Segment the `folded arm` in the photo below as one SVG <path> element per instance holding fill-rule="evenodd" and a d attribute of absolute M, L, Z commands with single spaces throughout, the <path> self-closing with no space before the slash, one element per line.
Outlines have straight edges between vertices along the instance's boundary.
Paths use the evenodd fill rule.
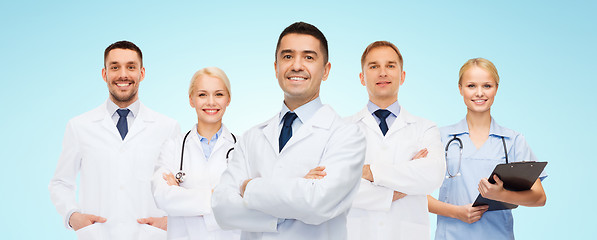
<path fill-rule="evenodd" d="M 427 156 L 422 158 L 411 161 L 406 161 L 393 165 L 381 163 L 376 163 L 369 165 L 373 176 L 373 184 L 385 187 L 410 195 L 426 195 L 431 193 L 441 185 L 445 170 L 445 159 L 438 128 L 434 124 L 424 131 L 421 145 L 428 150 Z"/>
<path fill-rule="evenodd" d="M 277 226 L 278 218 L 260 211 L 248 208 L 245 204 L 240 194 L 240 186 L 243 180 L 249 179 L 248 169 L 248 165 L 246 161 L 245 148 L 246 141 L 242 139 L 238 143 L 236 147 L 227 169 L 222 175 L 219 183 L 214 190 L 212 200 L 212 208 L 215 219 L 222 229 L 240 229 L 244 231 L 255 232 L 277 232 Z"/>
<path fill-rule="evenodd" d="M 287 178 L 254 178 L 247 186 L 244 198 L 248 208 L 257 210 L 279 218 L 288 219 L 296 219 L 308 224 L 320 224 L 345 212 L 351 207 L 352 199 L 358 189 L 365 152 L 364 137 L 356 125 L 348 125 L 335 131 L 328 142 L 320 163 L 326 170 L 326 176 L 322 179 L 306 179 L 301 177 Z"/>

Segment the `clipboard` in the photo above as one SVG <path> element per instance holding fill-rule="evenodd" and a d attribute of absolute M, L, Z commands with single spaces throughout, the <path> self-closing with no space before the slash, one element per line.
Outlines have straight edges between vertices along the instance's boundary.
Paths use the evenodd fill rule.
<path fill-rule="evenodd" d="M 527 161 L 525 162 L 517 162 L 505 164 L 498 164 L 493 171 L 488 180 L 490 183 L 495 184 L 494 175 L 497 175 L 504 183 L 504 189 L 512 191 L 522 191 L 529 190 L 535 182 L 547 164 L 547 162 L 541 162 Z M 489 205 L 488 211 L 512 209 L 517 208 L 518 205 L 497 201 L 485 198 L 479 194 L 472 206 L 475 207 L 485 205 Z"/>

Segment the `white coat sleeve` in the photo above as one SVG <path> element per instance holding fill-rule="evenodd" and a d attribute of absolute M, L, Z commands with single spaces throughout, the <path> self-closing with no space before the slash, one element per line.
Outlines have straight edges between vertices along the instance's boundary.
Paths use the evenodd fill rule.
<path fill-rule="evenodd" d="M 319 165 L 324 166 L 327 174 L 324 178 L 319 180 L 300 178 L 254 178 L 246 187 L 244 199 L 248 207 L 282 219 L 295 219 L 308 224 L 317 225 L 336 217 L 345 212 L 351 207 L 352 201 L 358 190 L 358 186 L 362 173 L 362 167 L 365 155 L 365 138 L 356 124 L 347 124 L 335 129 L 327 143 Z"/>
<path fill-rule="evenodd" d="M 420 144 L 421 148 L 427 148 L 428 152 L 427 157 L 403 162 L 393 165 L 381 163 L 370 164 L 370 167 L 373 177 L 375 185 L 383 186 L 409 195 L 428 195 L 441 186 L 444 178 L 445 168 L 445 158 L 440 136 L 439 130 L 434 124 L 430 124 L 421 132 L 422 136 Z"/>
<path fill-rule="evenodd" d="M 367 180 L 360 178 L 360 186 L 357 194 L 353 202 L 352 207 L 366 210 L 375 211 L 389 211 L 391 207 L 393 196 L 394 190 L 384 187 L 375 185 Z"/>
<path fill-rule="evenodd" d="M 207 187 L 200 187 L 189 189 L 177 186 L 169 186 L 162 176 L 163 173 L 171 173 L 175 174 L 179 171 L 180 157 L 180 150 L 182 138 L 178 136 L 166 141 L 162 147 L 158 163 L 159 168 L 155 172 L 152 181 L 152 188 L 156 205 L 170 216 L 197 216 L 211 213 L 211 188 Z"/>
<path fill-rule="evenodd" d="M 67 124 L 63 141 L 63 149 L 58 161 L 56 169 L 53 177 L 50 181 L 49 187 L 50 197 L 58 212 L 64 219 L 65 227 L 71 229 L 69 222 L 70 215 L 79 209 L 76 200 L 75 192 L 76 186 L 76 178 L 80 169 L 82 156 L 80 149 L 80 143 L 72 120 Z"/>
<path fill-rule="evenodd" d="M 246 149 L 246 138 L 242 137 L 237 144 L 233 152 L 233 156 L 230 160 L 227 168 L 222 175 L 219 183 L 214 190 L 212 198 L 212 208 L 215 219 L 221 228 L 226 230 L 233 229 L 239 229 L 243 231 L 254 232 L 277 232 L 277 226 L 278 218 L 260 211 L 248 208 L 244 203 L 243 199 L 240 195 L 240 186 L 244 180 L 249 179 L 249 167 L 246 160 L 245 147 Z"/>

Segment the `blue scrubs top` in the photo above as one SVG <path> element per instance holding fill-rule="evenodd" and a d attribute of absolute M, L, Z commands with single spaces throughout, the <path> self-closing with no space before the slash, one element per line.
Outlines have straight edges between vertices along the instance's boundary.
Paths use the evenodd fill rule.
<path fill-rule="evenodd" d="M 478 185 L 481 178 L 488 178 L 497 164 L 505 163 L 505 155 L 501 136 L 505 139 L 509 162 L 530 161 L 536 161 L 537 159 L 531 150 L 523 136 L 519 133 L 498 125 L 492 117 L 491 121 L 489 137 L 478 150 L 470 139 L 468 126 L 465 118 L 456 124 L 440 128 L 442 142 L 444 146 L 455 136 L 461 139 L 463 146 L 463 151 L 460 172 L 460 176 L 445 179 L 440 189 L 439 200 L 454 205 L 464 205 L 473 203 L 479 194 Z M 478 222 L 469 224 L 454 218 L 438 215 L 435 240 L 452 239 L 514 239 L 513 226 L 513 219 L 511 210 L 486 211 Z M 457 141 L 453 141 L 449 148 L 446 160 L 448 169 L 453 176 L 458 170 L 458 164 L 460 152 Z M 544 171 L 539 177 L 542 180 L 547 176 Z M 448 170 L 445 175 L 448 176 Z"/>

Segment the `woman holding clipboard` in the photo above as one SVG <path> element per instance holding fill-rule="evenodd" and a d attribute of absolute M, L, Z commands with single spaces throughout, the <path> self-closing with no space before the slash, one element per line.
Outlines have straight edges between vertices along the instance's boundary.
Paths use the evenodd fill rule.
<path fill-rule="evenodd" d="M 513 219 L 511 210 L 487 211 L 488 205 L 472 207 L 473 203 L 479 194 L 486 198 L 503 202 L 532 207 L 543 206 L 547 200 L 541 182 L 546 176 L 543 172 L 532 186 L 530 190 L 517 192 L 504 189 L 502 181 L 495 175 L 495 184 L 491 184 L 487 178 L 497 164 L 506 163 L 506 154 L 510 162 L 535 161 L 536 159 L 525 139 L 521 134 L 497 124 L 490 114 L 490 110 L 497 92 L 499 83 L 499 77 L 496 69 L 491 61 L 481 58 L 475 58 L 467 61 L 460 69 L 458 86 L 467 108 L 466 118 L 455 124 L 441 128 L 441 138 L 446 150 L 446 156 L 447 166 L 446 177 L 440 189 L 439 199 L 428 196 L 429 211 L 438 215 L 435 240 L 462 239 L 514 239 L 513 226 Z"/>

